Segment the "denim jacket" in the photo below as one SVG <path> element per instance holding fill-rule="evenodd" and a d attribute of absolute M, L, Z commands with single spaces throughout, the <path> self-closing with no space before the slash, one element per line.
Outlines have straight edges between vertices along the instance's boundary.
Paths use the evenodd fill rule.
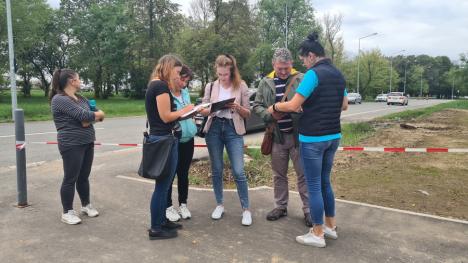
<path fill-rule="evenodd" d="M 196 136 L 197 128 L 193 119 L 189 118 L 184 120 L 179 121 L 179 123 L 181 127 L 182 133 L 182 137 L 180 138 L 180 142 L 182 143 L 187 142 Z M 174 100 L 174 102 L 176 105 L 178 111 L 191 103 L 190 98 L 190 96 L 187 88 L 185 88 L 181 90 L 181 96 L 183 101 L 179 101 L 173 94 Z"/>

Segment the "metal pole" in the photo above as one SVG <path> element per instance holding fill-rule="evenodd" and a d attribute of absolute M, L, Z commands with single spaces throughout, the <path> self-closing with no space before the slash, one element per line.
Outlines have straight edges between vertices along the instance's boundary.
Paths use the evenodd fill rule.
<path fill-rule="evenodd" d="M 420 96 L 422 99 L 422 81 L 423 71 L 421 71 L 420 86 Z"/>
<path fill-rule="evenodd" d="M 358 51 L 357 64 L 358 62 L 357 69 L 357 93 L 359 94 L 360 78 L 360 64 L 359 60 L 360 56 L 360 42 L 361 38 L 359 38 L 358 43 Z"/>
<path fill-rule="evenodd" d="M 406 89 L 407 73 L 407 60 L 405 63 L 404 79 L 404 94 L 406 94 Z"/>
<path fill-rule="evenodd" d="M 14 121 L 15 119 L 15 115 L 14 113 L 17 108 L 17 103 L 16 84 L 16 80 L 14 62 L 14 54 L 13 39 L 12 24 L 11 9 L 11 5 L 10 0 L 6 0 L 7 23 L 8 39 L 9 65 L 10 63 L 10 80 L 11 90 L 12 112 L 12 117 Z"/>
<path fill-rule="evenodd" d="M 285 39 L 285 47 L 287 50 L 288 46 L 288 5 L 286 1 L 286 5 L 285 10 L 286 10 L 285 21 L 285 26 L 286 30 Z"/>
<path fill-rule="evenodd" d="M 452 81 L 452 87 L 451 98 L 453 101 L 454 97 L 454 88 L 455 78 L 455 74 Z"/>
<path fill-rule="evenodd" d="M 27 190 L 26 167 L 26 152 L 24 120 L 24 113 L 22 109 L 16 109 L 14 113 L 15 117 L 15 127 L 16 149 L 16 157 L 17 179 L 18 205 L 18 207 L 23 208 L 28 206 L 27 197 Z"/>
<path fill-rule="evenodd" d="M 390 60 L 391 64 L 390 65 L 390 81 L 389 94 L 392 90 L 392 76 L 393 70 L 392 70 L 393 68 L 392 63 L 393 59 L 391 56 Z"/>
<path fill-rule="evenodd" d="M 358 62 L 357 69 L 357 86 L 356 84 L 357 89 L 357 93 L 359 93 L 360 81 L 360 60 L 359 62 L 360 54 L 360 40 L 365 38 L 374 36 L 378 34 L 377 32 L 376 32 L 369 35 L 358 38 L 358 47 L 357 64 Z"/>

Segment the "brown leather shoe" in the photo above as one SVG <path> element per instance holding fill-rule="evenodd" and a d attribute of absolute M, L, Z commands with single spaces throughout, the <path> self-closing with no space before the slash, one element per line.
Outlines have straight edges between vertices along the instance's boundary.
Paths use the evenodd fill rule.
<path fill-rule="evenodd" d="M 269 221 L 275 221 L 282 217 L 287 216 L 287 209 L 285 208 L 275 208 L 267 214 L 266 219 Z"/>

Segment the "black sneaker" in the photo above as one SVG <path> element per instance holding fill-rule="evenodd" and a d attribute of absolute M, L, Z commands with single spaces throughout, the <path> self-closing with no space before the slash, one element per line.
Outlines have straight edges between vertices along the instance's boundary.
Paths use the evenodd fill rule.
<path fill-rule="evenodd" d="M 168 220 L 167 219 L 166 223 L 162 224 L 161 227 L 166 230 L 182 229 L 183 225 L 181 224 L 175 223 Z"/>
<path fill-rule="evenodd" d="M 282 217 L 287 216 L 287 209 L 285 208 L 275 208 L 267 214 L 266 219 L 270 221 L 275 221 Z"/>
<path fill-rule="evenodd" d="M 155 230 L 152 229 L 148 230 L 149 238 L 149 240 L 155 240 L 168 239 L 177 237 L 177 231 L 170 231 L 163 229 L 159 230 Z"/>
<path fill-rule="evenodd" d="M 308 227 L 312 227 L 313 225 L 311 218 L 311 217 L 310 213 L 305 213 L 304 216 L 305 225 Z"/>

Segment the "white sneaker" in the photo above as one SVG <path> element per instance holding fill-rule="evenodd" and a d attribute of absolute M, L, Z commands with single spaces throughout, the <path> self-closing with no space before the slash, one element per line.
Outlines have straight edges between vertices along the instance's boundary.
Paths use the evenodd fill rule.
<path fill-rule="evenodd" d="M 296 239 L 297 242 L 304 245 L 308 245 L 321 248 L 325 247 L 326 245 L 324 237 L 317 236 L 314 234 L 310 232 L 309 232 L 304 235 L 300 236 L 297 236 Z"/>
<path fill-rule="evenodd" d="M 224 206 L 222 205 L 218 205 L 212 213 L 211 218 L 215 220 L 221 219 L 224 213 Z"/>
<path fill-rule="evenodd" d="M 81 212 L 85 214 L 90 217 L 95 217 L 99 215 L 99 212 L 91 205 L 93 204 L 88 204 L 87 206 L 83 207 L 81 207 Z"/>
<path fill-rule="evenodd" d="M 77 214 L 74 210 L 70 210 L 66 213 L 62 214 L 61 219 L 61 221 L 67 224 L 73 225 L 81 223 L 81 219 L 80 219 Z"/>
<path fill-rule="evenodd" d="M 187 205 L 182 203 L 179 207 L 179 212 L 180 216 L 184 219 L 189 219 L 191 218 L 191 214 L 188 208 L 187 209 Z"/>
<path fill-rule="evenodd" d="M 180 220 L 180 217 L 178 211 L 172 206 L 171 206 L 166 209 L 166 217 L 169 221 L 174 222 L 176 222 Z"/>
<path fill-rule="evenodd" d="M 242 215 L 242 225 L 246 226 L 250 226 L 252 223 L 252 216 L 250 211 L 248 210 L 244 210 L 243 214 Z"/>
<path fill-rule="evenodd" d="M 323 229 L 325 237 L 333 239 L 337 239 L 338 237 L 336 229 L 336 225 L 334 228 L 330 228 L 325 225 L 323 225 Z"/>

